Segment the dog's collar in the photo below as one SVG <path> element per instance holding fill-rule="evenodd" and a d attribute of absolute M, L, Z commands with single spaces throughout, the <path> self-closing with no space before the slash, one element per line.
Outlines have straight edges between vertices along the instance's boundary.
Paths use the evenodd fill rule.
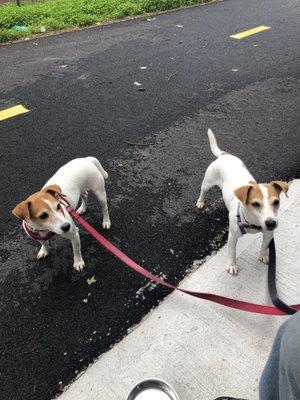
<path fill-rule="evenodd" d="M 45 230 L 36 230 L 32 229 L 23 219 L 23 228 L 25 232 L 31 239 L 41 241 L 46 241 L 53 237 L 57 233 Z M 65 212 L 62 206 L 61 209 L 60 209 L 63 216 L 65 216 Z M 64 203 L 60 201 L 60 204 L 65 207 L 65 203 Z M 45 235 L 44 235 L 40 233 L 47 232 L 49 233 Z M 68 203 L 66 199 L 64 199 L 66 203 L 67 202 Z"/>
<path fill-rule="evenodd" d="M 254 230 L 261 231 L 261 226 L 250 224 L 248 222 L 242 213 L 240 209 L 240 202 L 238 205 L 236 217 L 237 217 L 237 224 L 240 230 L 243 235 L 247 233 L 246 230 L 246 229 L 250 229 Z M 244 221 L 245 219 L 245 223 L 242 222 L 242 220 L 241 216 L 242 214 Z"/>
<path fill-rule="evenodd" d="M 41 235 L 41 232 L 47 232 L 47 231 L 33 230 L 29 226 L 24 220 L 23 222 L 23 228 L 25 232 L 31 239 L 41 241 L 46 241 L 53 237 L 55 234 L 54 232 L 48 231 L 48 235 Z"/>

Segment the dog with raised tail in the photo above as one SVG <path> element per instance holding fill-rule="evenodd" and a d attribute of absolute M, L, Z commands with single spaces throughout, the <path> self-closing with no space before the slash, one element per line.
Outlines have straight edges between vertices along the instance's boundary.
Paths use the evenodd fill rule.
<path fill-rule="evenodd" d="M 199 209 L 203 208 L 205 204 L 205 196 L 210 188 L 217 186 L 222 190 L 223 198 L 229 213 L 228 256 L 227 271 L 232 275 L 237 274 L 238 270 L 236 263 L 236 249 L 237 241 L 244 233 L 256 233 L 261 230 L 263 237 L 262 243 L 258 259 L 264 263 L 268 263 L 268 246 L 273 236 L 274 230 L 278 225 L 278 220 L 277 215 L 280 203 L 280 195 L 283 191 L 287 196 L 288 188 L 288 183 L 280 180 L 267 183 L 257 183 L 241 160 L 235 156 L 223 151 L 219 148 L 215 137 L 211 129 L 208 129 L 208 135 L 211 151 L 217 159 L 210 164 L 206 171 L 201 187 L 200 195 L 196 204 Z"/>
<path fill-rule="evenodd" d="M 23 201 L 18 204 L 12 211 L 13 215 L 23 220 L 23 227 L 28 236 L 40 242 L 41 247 L 37 255 L 37 259 L 46 258 L 49 254 L 49 239 L 56 234 L 61 236 L 70 240 L 72 244 L 74 260 L 73 266 L 78 271 L 83 270 L 84 264 L 81 252 L 81 244 L 78 230 L 72 218 L 68 212 L 66 202 L 75 210 L 81 197 L 81 204 L 77 211 L 78 214 L 83 214 L 87 208 L 87 198 L 89 192 L 93 192 L 97 198 L 102 209 L 103 219 L 102 225 L 104 229 L 109 229 L 111 225 L 107 203 L 107 198 L 105 188 L 105 180 L 109 176 L 103 168 L 99 161 L 93 157 L 87 157 L 74 159 L 63 166 L 50 178 L 41 190 L 33 194 Z"/>

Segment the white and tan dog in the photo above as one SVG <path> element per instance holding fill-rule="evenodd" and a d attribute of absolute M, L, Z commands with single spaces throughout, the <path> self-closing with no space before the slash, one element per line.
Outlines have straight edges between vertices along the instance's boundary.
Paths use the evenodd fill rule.
<path fill-rule="evenodd" d="M 234 276 L 238 270 L 236 263 L 236 250 L 237 240 L 245 233 L 256 233 L 261 230 L 263 236 L 263 240 L 259 255 L 259 259 L 264 263 L 268 263 L 268 246 L 273 236 L 274 230 L 278 225 L 277 215 L 280 202 L 279 196 L 282 191 L 287 195 L 288 187 L 288 183 L 281 181 L 273 181 L 269 183 L 258 184 L 240 159 L 219 149 L 213 132 L 209 129 L 208 136 L 212 153 L 218 158 L 210 164 L 206 171 L 201 187 L 201 191 L 197 202 L 197 206 L 200 210 L 204 207 L 206 194 L 211 187 L 218 186 L 222 191 L 224 201 L 229 212 L 229 224 L 228 245 L 229 257 L 227 267 L 227 271 Z"/>
<path fill-rule="evenodd" d="M 76 213 L 83 214 L 87 208 L 87 197 L 89 191 L 93 192 L 99 200 L 102 209 L 103 217 L 103 221 L 102 225 L 104 229 L 109 229 L 111 225 L 108 209 L 104 180 L 109 176 L 96 158 L 90 157 L 73 159 L 62 167 L 51 177 L 40 191 L 33 194 L 16 206 L 12 212 L 17 217 L 23 220 L 23 226 L 27 234 L 41 243 L 41 248 L 37 255 L 38 259 L 47 257 L 49 253 L 49 238 L 56 234 L 71 240 L 74 257 L 74 268 L 78 271 L 82 270 L 84 266 L 84 262 L 82 258 L 80 240 L 78 229 L 75 225 L 65 206 L 60 203 L 60 195 L 64 195 L 72 208 L 75 209 L 81 197 L 81 204 Z"/>

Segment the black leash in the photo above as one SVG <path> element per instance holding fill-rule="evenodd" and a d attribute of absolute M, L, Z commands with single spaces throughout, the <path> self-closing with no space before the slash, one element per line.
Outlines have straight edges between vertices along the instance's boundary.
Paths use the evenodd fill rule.
<path fill-rule="evenodd" d="M 269 244 L 269 252 L 268 275 L 268 288 L 269 292 L 273 305 L 288 315 L 295 314 L 298 310 L 288 305 L 281 300 L 278 295 L 276 284 L 276 251 L 273 237 Z M 225 396 L 226 397 L 219 397 L 214 400 L 244 400 L 244 399 Z"/>
<path fill-rule="evenodd" d="M 268 274 L 268 288 L 272 303 L 275 307 L 283 312 L 288 315 L 293 315 L 298 311 L 297 309 L 288 305 L 281 300 L 278 295 L 276 284 L 276 256 L 275 243 L 273 237 L 269 244 L 269 251 Z M 242 234 L 243 235 L 247 233 L 245 229 L 253 229 L 258 231 L 258 232 L 262 230 L 261 226 L 257 226 L 249 223 L 243 215 L 243 217 L 246 223 L 242 223 L 241 212 L 241 202 L 238 205 L 236 217 L 237 219 L 237 224 Z"/>
<path fill-rule="evenodd" d="M 289 315 L 295 314 L 297 311 L 295 308 L 291 307 L 281 300 L 278 295 L 276 284 L 276 255 L 275 244 L 274 239 L 272 239 L 269 244 L 269 253 L 268 276 L 268 286 L 269 292 L 273 305 L 285 313 Z"/>

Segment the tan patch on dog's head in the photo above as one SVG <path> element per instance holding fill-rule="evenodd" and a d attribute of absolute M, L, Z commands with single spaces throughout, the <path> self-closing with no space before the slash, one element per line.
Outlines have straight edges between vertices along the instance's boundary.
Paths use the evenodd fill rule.
<path fill-rule="evenodd" d="M 235 196 L 239 199 L 242 203 L 247 204 L 254 202 L 262 203 L 263 199 L 263 195 L 259 186 L 257 183 L 253 183 L 250 185 L 246 185 L 239 188 L 234 191 Z"/>
<path fill-rule="evenodd" d="M 19 218 L 28 222 L 30 220 L 42 220 L 43 214 L 49 215 L 53 210 L 51 207 L 52 204 L 54 208 L 57 202 L 54 195 L 47 191 L 42 191 L 35 193 L 30 196 L 25 200 L 19 203 L 12 211 L 13 215 Z"/>
<path fill-rule="evenodd" d="M 12 210 L 12 214 L 18 218 L 27 221 L 30 219 L 30 212 L 29 210 L 30 206 L 30 202 L 29 202 L 26 200 L 21 202 Z"/>
<path fill-rule="evenodd" d="M 267 189 L 268 193 L 268 199 L 270 204 L 275 207 L 278 207 L 280 202 L 280 192 L 284 192 L 287 197 L 287 192 L 289 187 L 287 182 L 281 181 L 272 181 L 272 182 L 264 184 L 264 185 Z"/>
<path fill-rule="evenodd" d="M 268 196 L 269 200 L 275 199 L 273 198 L 279 199 L 279 193 L 271 183 L 264 183 L 266 184 L 262 184 L 267 188 Z"/>
<path fill-rule="evenodd" d="M 42 189 L 42 192 L 44 192 L 48 193 L 54 197 L 58 197 L 57 196 L 59 193 L 61 196 L 62 192 L 60 186 L 55 184 L 52 184 Z"/>
<path fill-rule="evenodd" d="M 263 194 L 258 184 L 256 183 L 251 185 L 251 189 L 249 192 L 247 200 L 247 203 L 250 204 L 257 202 L 257 203 L 262 204 L 263 200 Z"/>
<path fill-rule="evenodd" d="M 276 190 L 276 191 L 279 195 L 283 191 L 288 198 L 287 194 L 289 187 L 288 183 L 284 181 L 272 181 L 267 185 L 269 185 Z"/>

